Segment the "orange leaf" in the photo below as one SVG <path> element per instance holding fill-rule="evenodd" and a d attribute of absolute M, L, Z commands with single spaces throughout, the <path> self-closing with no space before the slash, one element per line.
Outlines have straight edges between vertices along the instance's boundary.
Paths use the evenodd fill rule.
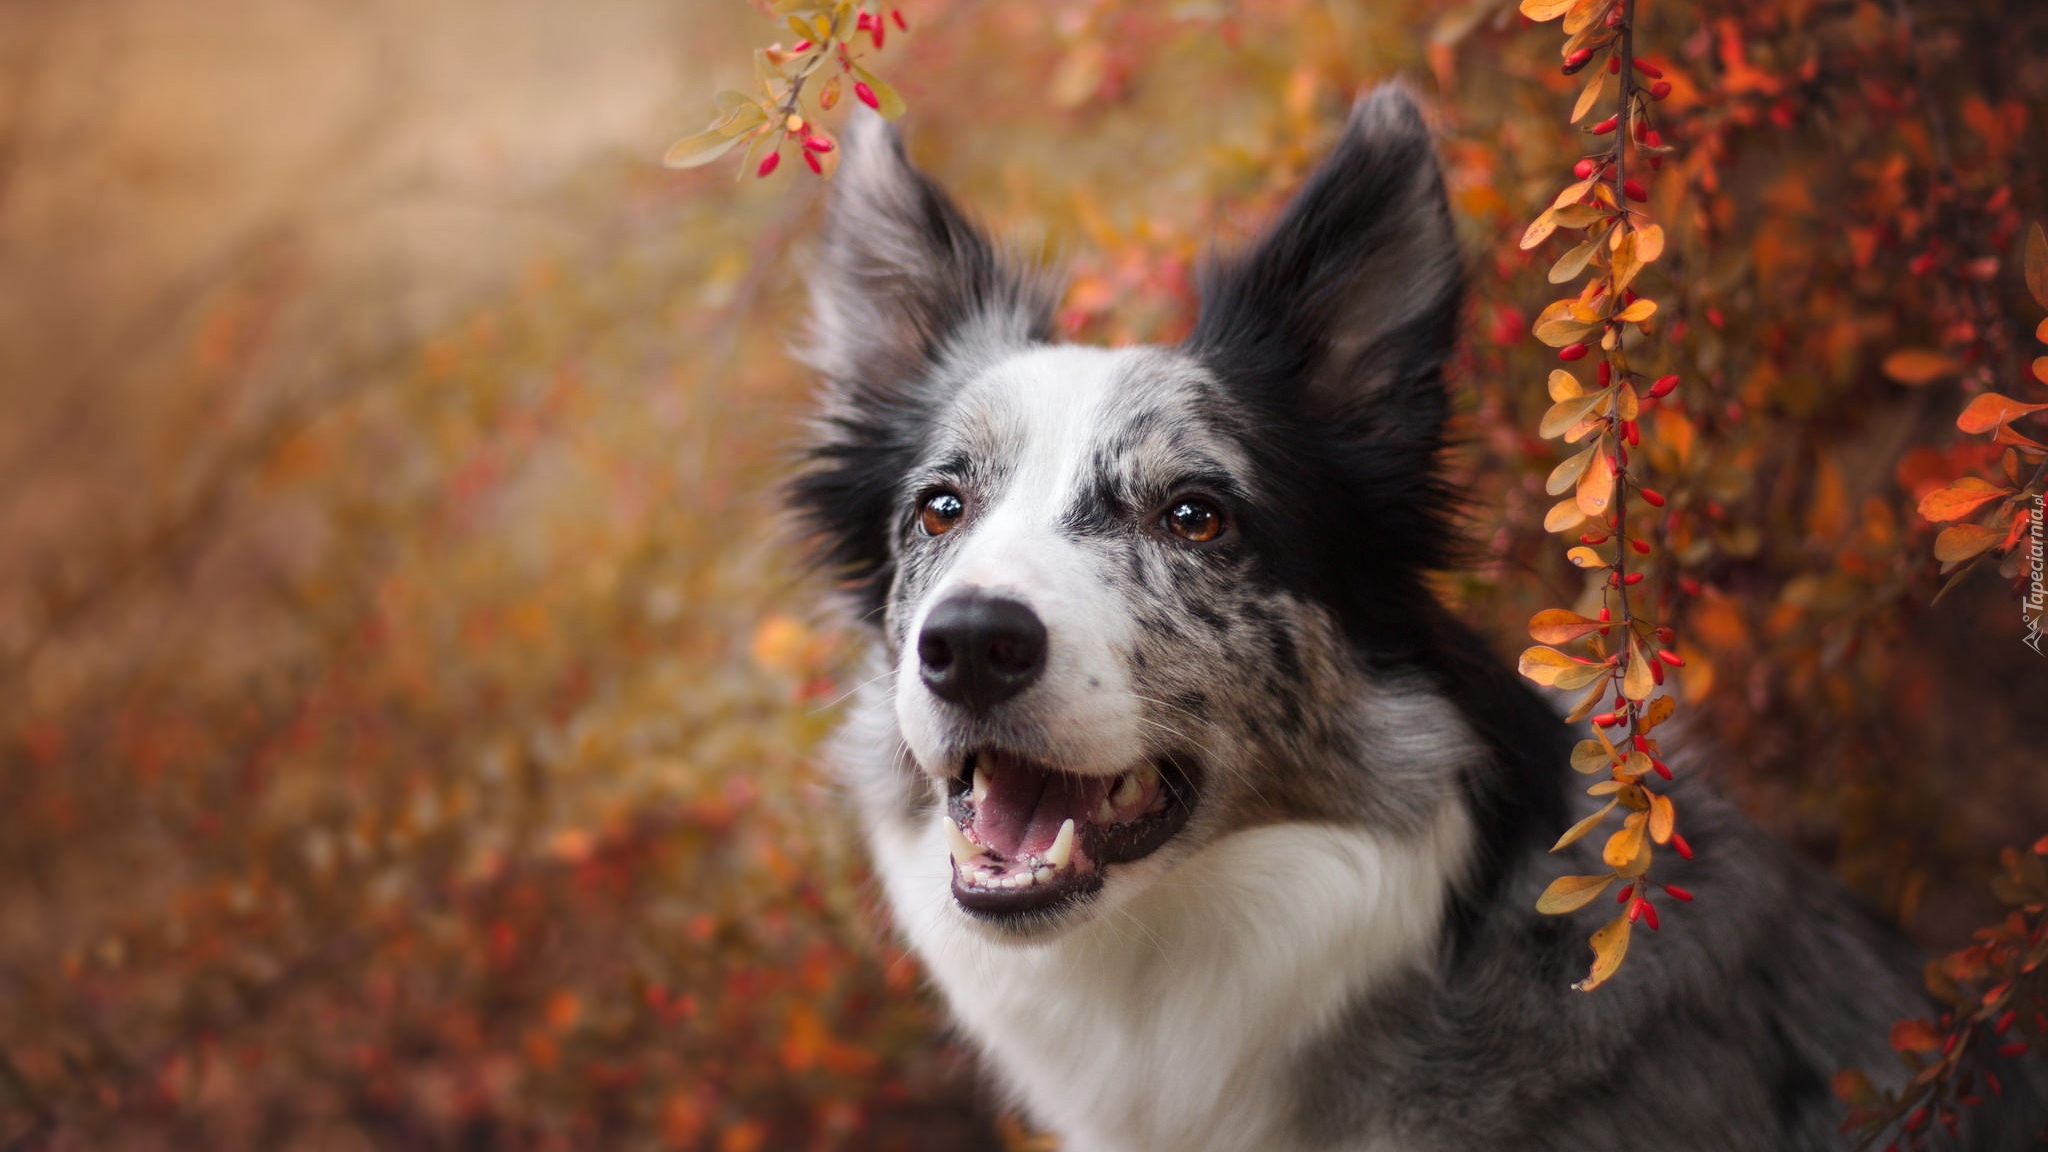
<path fill-rule="evenodd" d="M 1923 349 L 1902 349 L 1893 352 L 1886 357 L 1881 366 L 1883 374 L 1897 383 L 1908 386 L 1923 386 L 1959 372 L 1962 366 L 1951 357 L 1935 351 Z"/>
<path fill-rule="evenodd" d="M 1934 551 L 1936 558 L 1946 564 L 1968 560 L 1980 554 L 1999 542 L 2003 535 L 2001 530 L 1975 525 L 1953 525 L 1942 531 L 1937 538 Z"/>
<path fill-rule="evenodd" d="M 1602 516 L 1613 498 L 1615 475 L 1612 458 L 1604 451 L 1597 451 L 1583 476 L 1579 479 L 1576 496 L 1579 508 L 1589 517 Z"/>
<path fill-rule="evenodd" d="M 1983 433 L 2020 416 L 2048 408 L 2048 404 L 2025 404 L 1998 393 L 1985 393 L 1972 400 L 1957 419 L 1957 427 L 1967 433 Z"/>
<path fill-rule="evenodd" d="M 1608 626 L 1600 622 L 1563 609 L 1550 609 L 1539 612 L 1531 619 L 1529 627 L 1532 638 L 1543 644 L 1561 644 L 1569 642 Z"/>
<path fill-rule="evenodd" d="M 1898 1052 L 1931 1052 L 1941 1047 L 1943 1039 L 1927 1021 L 1918 1019 L 1898 1021 L 1892 1027 L 1890 1034 L 1890 1044 Z"/>
<path fill-rule="evenodd" d="M 1976 477 L 1964 477 L 1952 487 L 1931 492 L 1919 503 L 1918 510 L 1920 515 L 1931 522 L 1939 523 L 1961 519 L 1986 504 L 2011 492 L 2010 488 L 1996 487 Z"/>
<path fill-rule="evenodd" d="M 1621 964 L 1628 947 L 1631 925 L 1624 913 L 1616 917 L 1594 933 L 1589 942 L 1595 954 L 1594 963 L 1587 977 L 1573 986 L 1577 991 L 1590 992 L 1611 977 Z"/>
<path fill-rule="evenodd" d="M 1576 4 L 1579 0 L 1522 0 L 1520 7 L 1521 14 L 1536 22 L 1544 22 L 1562 16 Z"/>

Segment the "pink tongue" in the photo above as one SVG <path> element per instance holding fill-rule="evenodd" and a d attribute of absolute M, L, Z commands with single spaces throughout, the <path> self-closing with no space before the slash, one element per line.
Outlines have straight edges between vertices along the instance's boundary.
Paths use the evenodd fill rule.
<path fill-rule="evenodd" d="M 1051 847 L 1064 820 L 1074 819 L 1077 825 L 1086 823 L 1107 792 L 1112 781 L 1045 771 L 992 756 L 982 766 L 987 793 L 976 808 L 970 833 L 973 840 L 1007 859 L 1042 853 Z"/>

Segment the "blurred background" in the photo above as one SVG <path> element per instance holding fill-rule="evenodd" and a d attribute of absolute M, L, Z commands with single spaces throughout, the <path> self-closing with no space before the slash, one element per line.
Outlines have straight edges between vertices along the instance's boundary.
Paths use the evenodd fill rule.
<path fill-rule="evenodd" d="M 736 181 L 737 159 L 682 173 L 657 163 L 783 29 L 752 5 L 701 0 L 5 0 L 0 3 L 0 1149 L 903 1149 L 1044 1147 L 978 1083 L 888 928 L 817 750 L 845 690 L 851 646 L 778 503 L 811 381 L 791 360 L 824 185 L 799 167 Z M 1664 134 L 1681 148 L 1652 191 L 1673 246 L 1654 278 L 1681 391 L 1649 434 L 1674 507 L 1672 561 L 1655 576 L 1690 658 L 1682 687 L 1716 740 L 1695 749 L 1726 789 L 1934 948 L 1954 947 L 1999 909 L 1985 887 L 2000 848 L 2048 833 L 2048 666 L 2026 648 L 2010 584 L 1987 567 L 1944 598 L 1918 498 L 1995 460 L 1952 426 L 1970 393 L 2020 389 L 2040 314 L 2019 282 L 2015 236 L 2048 212 L 2048 9 L 2022 3 L 1645 2 L 1638 46 L 1673 77 Z M 906 2 L 908 28 L 873 59 L 907 99 L 912 152 L 1015 246 L 1066 261 L 1073 274 L 1061 325 L 1078 340 L 1172 340 L 1191 318 L 1191 268 L 1258 227 L 1322 151 L 1360 84 L 1402 76 L 1431 103 L 1474 267 L 1457 454 L 1485 563 L 1442 584 L 1513 658 L 1530 611 L 1578 599 L 1579 577 L 1540 526 L 1556 446 L 1534 436 L 1550 354 L 1528 336 L 1550 257 L 1514 245 L 1578 158 L 1553 27 L 1531 29 L 1501 1 Z"/>

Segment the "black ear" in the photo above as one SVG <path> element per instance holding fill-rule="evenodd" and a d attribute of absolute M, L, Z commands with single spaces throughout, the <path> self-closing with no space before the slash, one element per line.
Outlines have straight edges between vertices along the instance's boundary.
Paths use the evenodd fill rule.
<path fill-rule="evenodd" d="M 865 608 L 879 607 L 892 575 L 891 539 L 898 485 L 915 460 L 934 406 L 932 384 L 945 374 L 970 370 L 975 362 L 1050 338 L 1057 296 L 1048 280 L 1010 264 L 931 180 L 909 163 L 897 132 L 879 117 L 862 111 L 849 124 L 830 198 L 823 250 L 812 276 L 812 324 L 805 359 L 825 377 L 824 407 L 792 494 L 800 515 L 822 544 L 823 560 L 856 588 Z"/>
<path fill-rule="evenodd" d="M 1241 257 L 1212 269 L 1203 285 L 1200 315 L 1186 347 L 1232 385 L 1404 457 L 1408 465 L 1427 470 L 1439 445 L 1449 406 L 1439 372 L 1454 345 L 1462 294 L 1461 261 L 1431 137 L 1415 104 L 1403 88 L 1382 86 L 1356 102 L 1341 140 L 1270 231 Z"/>

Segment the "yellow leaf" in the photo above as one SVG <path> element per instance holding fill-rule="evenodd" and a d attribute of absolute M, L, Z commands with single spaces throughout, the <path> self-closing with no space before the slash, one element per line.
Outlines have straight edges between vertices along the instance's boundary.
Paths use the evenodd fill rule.
<path fill-rule="evenodd" d="M 1534 219 L 1526 230 L 1520 242 L 1520 248 L 1524 250 L 1534 248 L 1555 231 L 1558 225 L 1554 211 L 1546 210 Z"/>
<path fill-rule="evenodd" d="M 1614 394 L 1611 388 L 1560 401 L 1547 411 L 1539 425 L 1539 435 L 1547 439 L 1556 437 L 1571 429 L 1592 414 L 1604 411 L 1611 402 Z"/>
<path fill-rule="evenodd" d="M 1581 244 L 1565 253 L 1552 267 L 1547 274 L 1548 282 L 1555 284 L 1566 283 L 1581 274 L 1599 248 L 1599 241 L 1595 239 Z"/>
<path fill-rule="evenodd" d="M 1626 867 L 1636 859 L 1642 849 L 1644 837 L 1644 822 L 1633 815 L 1610 837 L 1603 851 L 1603 861 L 1616 868 Z"/>
<path fill-rule="evenodd" d="M 1607 76 L 1606 70 L 1600 69 L 1582 92 L 1575 106 L 1569 122 L 1576 123 L 1583 119 L 1595 106 L 1604 89 Z"/>
<path fill-rule="evenodd" d="M 1548 389 L 1550 397 L 1553 401 L 1561 401 L 1583 394 L 1584 390 L 1577 378 L 1570 372 L 1560 369 L 1553 369 L 1548 380 Z"/>
<path fill-rule="evenodd" d="M 1898 383 L 1909 386 L 1923 386 L 1960 371 L 1962 366 L 1952 358 L 1938 352 L 1924 349 L 1902 349 L 1890 353 L 1882 363 L 1881 370 L 1885 376 Z"/>
<path fill-rule="evenodd" d="M 1522 653 L 1518 663 L 1518 670 L 1520 674 L 1538 684 L 1546 686 L 1552 685 L 1559 674 L 1578 665 L 1569 655 L 1547 646 L 1533 646 Z"/>
<path fill-rule="evenodd" d="M 1634 230 L 1635 257 L 1639 264 L 1650 264 L 1660 257 L 1665 245 L 1665 236 L 1660 226 L 1650 222 Z"/>
<path fill-rule="evenodd" d="M 1614 876 L 1609 874 L 1598 876 L 1562 876 L 1553 881 L 1539 898 L 1535 908 L 1542 913 L 1552 915 L 1569 913 L 1588 904 L 1613 882 Z"/>
<path fill-rule="evenodd" d="M 1570 531 L 1586 521 L 1585 514 L 1578 509 L 1575 498 L 1568 498 L 1551 507 L 1544 520 L 1544 527 L 1547 532 L 1558 533 Z"/>
<path fill-rule="evenodd" d="M 1561 495 L 1575 484 L 1590 464 L 1598 446 L 1596 442 L 1563 461 L 1555 468 L 1546 481 L 1546 492 L 1553 496 Z"/>
<path fill-rule="evenodd" d="M 1575 747 L 1571 759 L 1571 765 L 1575 771 L 1588 774 L 1608 769 L 1614 762 L 1613 750 L 1598 740 L 1589 739 L 1580 741 Z"/>
<path fill-rule="evenodd" d="M 1536 22 L 1545 22 L 1563 15 L 1573 7 L 1580 0 L 1522 0 L 1520 7 L 1521 14 Z"/>
<path fill-rule="evenodd" d="M 1612 458 L 1604 451 L 1595 450 L 1593 459 L 1579 480 L 1576 497 L 1580 508 L 1589 517 L 1603 516 L 1613 497 L 1615 476 Z M 1602 443 L 1595 441 L 1594 448 L 1599 449 Z"/>
<path fill-rule="evenodd" d="M 1652 839 L 1659 844 L 1668 843 L 1675 829 L 1675 808 L 1668 796 L 1659 794 L 1652 796 L 1648 826 Z"/>
<path fill-rule="evenodd" d="M 1548 305 L 1532 325 L 1531 331 L 1537 338 L 1554 347 L 1578 341 L 1595 329 L 1596 325 L 1576 318 L 1573 314 L 1574 300 L 1561 300 Z"/>
<path fill-rule="evenodd" d="M 1628 665 L 1623 680 L 1623 694 L 1629 699 L 1639 701 L 1647 699 L 1656 687 L 1648 661 L 1638 640 L 1630 637 Z"/>
<path fill-rule="evenodd" d="M 1608 567 L 1608 563 L 1593 547 L 1581 545 L 1567 551 L 1567 559 L 1577 567 L 1596 570 Z"/>
<path fill-rule="evenodd" d="M 1567 13 L 1562 28 L 1566 35 L 1576 35 L 1591 27 L 1606 11 L 1610 0 L 1578 0 Z"/>
<path fill-rule="evenodd" d="M 877 110 L 884 119 L 893 121 L 901 117 L 907 110 L 907 106 L 895 89 L 886 82 L 860 66 L 855 64 L 854 69 L 855 74 L 868 84 L 876 97 L 878 106 Z"/>
<path fill-rule="evenodd" d="M 1578 991 L 1590 992 L 1608 980 L 1619 968 L 1624 958 L 1629 944 L 1631 925 L 1625 913 L 1616 917 L 1594 933 L 1589 942 L 1595 954 L 1594 963 L 1587 977 L 1572 986 Z"/>
<path fill-rule="evenodd" d="M 1565 724 L 1575 724 L 1592 714 L 1601 704 L 1605 697 L 1607 685 L 1603 682 L 1594 685 L 1580 700 L 1565 717 Z"/>
<path fill-rule="evenodd" d="M 1641 259 L 1638 234 L 1617 229 L 1618 236 L 1610 262 L 1610 271 L 1613 282 L 1611 290 L 1617 293 L 1624 291 L 1638 274 L 1646 262 Z"/>
<path fill-rule="evenodd" d="M 1675 700 L 1669 696 L 1662 696 L 1651 702 L 1644 711 L 1637 727 L 1639 732 L 1646 734 L 1671 716 L 1676 710 Z M 1688 659 L 1688 667 L 1693 662 Z"/>
<path fill-rule="evenodd" d="M 707 164 L 719 158 L 740 142 L 741 136 L 727 136 L 713 128 L 673 144 L 664 155 L 663 163 L 666 168 L 687 169 Z"/>
<path fill-rule="evenodd" d="M 1550 851 L 1556 852 L 1580 839 L 1600 824 L 1619 802 L 1611 799 L 1607 805 L 1577 822 L 1559 838 Z M 1561 909 L 1566 912 L 1572 909 Z"/>
<path fill-rule="evenodd" d="M 1616 317 L 1623 322 L 1640 323 L 1646 320 L 1656 312 L 1658 304 L 1652 299 L 1645 297 L 1637 300 L 1627 306 Z"/>

